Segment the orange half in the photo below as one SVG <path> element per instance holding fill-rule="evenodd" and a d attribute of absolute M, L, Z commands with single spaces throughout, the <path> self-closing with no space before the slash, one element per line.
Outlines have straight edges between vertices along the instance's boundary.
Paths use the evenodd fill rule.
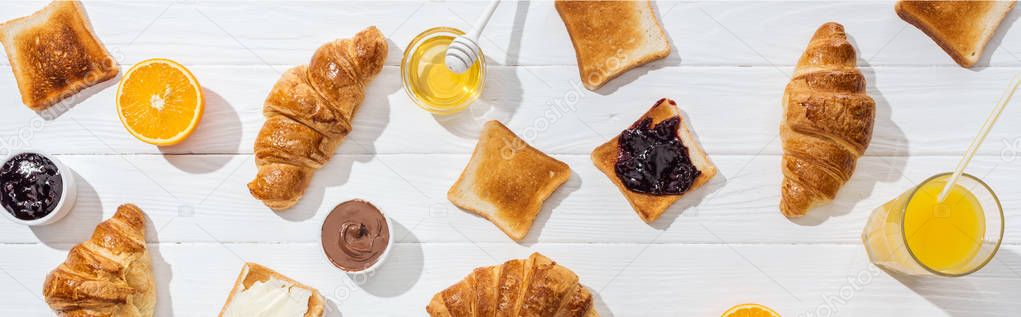
<path fill-rule="evenodd" d="M 156 58 L 139 62 L 129 69 L 120 81 L 116 94 L 117 111 L 121 122 L 130 133 L 141 141 L 160 146 L 177 144 L 186 139 L 195 129 L 201 119 L 204 109 L 204 100 L 201 87 L 190 71 L 179 63 L 166 59 Z"/>
<path fill-rule="evenodd" d="M 780 315 L 771 309 L 765 306 L 757 304 L 752 304 L 743 304 L 737 305 L 727 310 L 721 317 L 780 317 Z"/>

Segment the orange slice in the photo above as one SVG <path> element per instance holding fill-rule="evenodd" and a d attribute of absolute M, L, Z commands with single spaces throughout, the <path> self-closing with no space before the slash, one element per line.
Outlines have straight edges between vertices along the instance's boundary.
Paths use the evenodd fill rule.
<path fill-rule="evenodd" d="M 721 317 L 780 317 L 780 315 L 771 309 L 765 306 L 757 304 L 752 304 L 743 304 L 737 305 L 727 310 Z"/>
<path fill-rule="evenodd" d="M 204 99 L 200 85 L 190 71 L 178 63 L 167 59 L 156 58 L 140 62 L 129 69 L 120 81 L 117 91 L 116 99 L 119 118 L 129 133 L 144 142 L 160 146 L 173 145 L 185 140 L 195 129 L 201 119 L 204 109 Z"/>

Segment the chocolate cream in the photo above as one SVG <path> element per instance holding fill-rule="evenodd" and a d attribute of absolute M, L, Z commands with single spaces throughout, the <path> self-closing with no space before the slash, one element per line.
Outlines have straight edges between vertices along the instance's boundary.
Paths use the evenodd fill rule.
<path fill-rule="evenodd" d="M 337 205 L 326 218 L 323 224 L 321 240 L 325 254 L 335 266 L 349 272 L 358 272 L 367 269 L 377 262 L 388 246 L 390 238 L 390 232 L 385 217 L 376 207 L 367 201 L 355 199 Z"/>

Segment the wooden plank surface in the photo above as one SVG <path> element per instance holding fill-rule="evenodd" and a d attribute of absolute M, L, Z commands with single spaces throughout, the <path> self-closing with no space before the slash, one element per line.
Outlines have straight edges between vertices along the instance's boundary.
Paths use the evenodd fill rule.
<path fill-rule="evenodd" d="M 146 210 L 164 242 L 317 242 L 322 220 L 335 204 L 355 197 L 377 202 L 400 226 L 398 236 L 405 235 L 410 227 L 421 242 L 458 242 L 467 238 L 479 242 L 511 242 L 489 222 L 452 206 L 446 199 L 446 193 L 468 160 L 468 155 L 339 155 L 317 174 L 305 198 L 292 210 L 276 214 L 249 196 L 246 186 L 257 170 L 250 156 L 200 155 L 74 155 L 60 156 L 79 176 L 79 203 L 68 219 L 49 226 L 32 229 L 0 221 L 0 240 L 21 243 L 71 243 L 88 238 L 95 224 L 111 215 L 118 204 L 134 202 Z M 547 242 L 568 243 L 825 243 L 858 244 L 861 231 L 872 210 L 935 171 L 943 171 L 956 164 L 956 156 L 864 157 L 859 163 L 859 170 L 833 203 L 811 213 L 806 219 L 791 221 L 779 214 L 779 155 L 726 155 L 713 158 L 720 169 L 720 175 L 704 188 L 692 193 L 692 197 L 675 204 L 662 219 L 650 226 L 640 220 L 609 180 L 584 155 L 557 155 L 572 167 L 571 179 L 549 199 L 525 243 Z M 1017 244 L 1021 229 L 1012 210 L 1020 207 L 1021 187 L 1015 186 L 1021 166 L 985 156 L 976 158 L 970 171 L 984 179 L 996 190 L 1007 213 L 1006 244 Z M 203 233 L 198 225 L 216 235 L 215 239 Z"/>
<path fill-rule="evenodd" d="M 404 48 L 417 33 L 434 26 L 468 27 L 487 3 L 483 1 L 397 1 L 311 2 L 182 0 L 178 1 L 89 1 L 85 4 L 96 31 L 124 69 L 146 58 L 165 57 L 180 61 L 193 71 L 205 89 L 208 109 L 196 133 L 180 145 L 160 149 L 137 141 L 124 131 L 115 114 L 115 80 L 79 95 L 60 116 L 35 113 L 22 106 L 8 60 L 0 58 L 0 95 L 9 101 L 0 114 L 0 156 L 25 148 L 52 153 L 75 171 L 80 188 L 76 210 L 56 224 L 32 229 L 0 221 L 0 316 L 51 316 L 40 295 L 44 276 L 121 203 L 133 202 L 144 208 L 159 292 L 158 316 L 216 316 L 243 261 L 259 262 L 318 288 L 330 299 L 328 316 L 421 316 L 430 297 L 477 267 L 540 251 L 575 271 L 594 293 L 602 316 L 716 316 L 731 305 L 754 301 L 774 307 L 784 316 L 1010 316 L 1021 309 L 1016 297 L 1021 291 L 1021 180 L 1021 108 L 1010 106 L 968 170 L 994 187 L 1007 214 L 1003 248 L 993 263 L 975 275 L 956 279 L 918 279 L 892 276 L 870 265 L 859 238 L 870 211 L 930 175 L 952 169 L 1008 82 L 1021 68 L 1021 32 L 1011 27 L 1021 11 L 1011 12 L 976 69 L 961 69 L 926 36 L 894 15 L 892 1 L 658 1 L 654 4 L 675 49 L 669 57 L 624 75 L 596 93 L 580 86 L 573 47 L 551 1 L 507 2 L 499 7 L 480 42 L 489 60 L 489 75 L 482 97 L 468 112 L 442 118 L 418 109 L 401 88 L 399 64 Z M 274 213 L 250 197 L 245 186 L 255 173 L 251 147 L 262 124 L 261 106 L 269 89 L 284 69 L 306 62 L 314 49 L 324 42 L 354 33 L 369 25 L 377 25 L 390 39 L 390 52 L 381 75 L 372 82 L 353 131 L 329 164 L 317 173 L 303 201 L 289 212 Z M 779 214 L 781 96 L 794 64 L 817 25 L 832 20 L 845 25 L 859 53 L 859 62 L 878 109 L 873 140 L 853 177 L 833 203 L 812 212 L 808 218 L 792 221 Z M 662 96 L 677 100 L 721 175 L 674 206 L 655 224 L 645 225 L 588 157 L 591 150 L 620 132 Z M 451 206 L 444 195 L 470 156 L 483 121 L 501 120 L 533 145 L 572 166 L 571 179 L 546 202 L 534 228 L 522 243 L 514 243 L 487 221 Z M 365 281 L 346 276 L 323 260 L 318 238 L 322 219 L 336 203 L 353 198 L 367 198 L 383 208 L 396 224 L 396 250 L 384 269 Z M 40 0 L 3 3 L 0 21 L 31 13 L 46 4 Z"/>
<path fill-rule="evenodd" d="M 529 248 L 511 243 L 398 243 L 392 257 L 377 274 L 367 279 L 350 278 L 323 260 L 319 244 L 209 244 L 150 244 L 158 283 L 158 316 L 212 316 L 221 308 L 244 261 L 260 262 L 319 289 L 330 300 L 328 316 L 395 316 L 424 315 L 424 307 L 434 293 L 461 279 L 478 265 L 490 265 L 538 251 L 571 268 L 595 294 L 601 316 L 673 316 L 679 313 L 712 317 L 734 304 L 749 302 L 768 303 L 786 316 L 814 316 L 830 314 L 853 316 L 1004 316 L 1021 308 L 1015 297 L 1021 290 L 1021 277 L 1016 272 L 1021 263 L 1021 250 L 1016 245 L 1004 248 L 994 262 L 977 274 L 960 279 L 934 279 L 894 278 L 868 263 L 866 252 L 857 246 L 833 245 L 653 244 L 545 244 Z M 0 258 L 0 281 L 5 288 L 0 304 L 10 316 L 46 316 L 49 310 L 40 299 L 42 280 L 48 268 L 61 262 L 68 245 L 41 248 L 29 245 L 0 245 L 6 257 Z"/>
<path fill-rule="evenodd" d="M 357 1 L 338 4 L 324 1 L 285 1 L 277 2 L 211 1 L 184 0 L 169 2 L 135 1 L 128 2 L 98 1 L 87 6 L 95 28 L 106 44 L 127 65 L 154 56 L 171 57 L 189 65 L 291 65 L 305 62 L 312 51 L 325 41 L 348 35 L 369 25 L 376 25 L 402 48 L 421 31 L 433 26 L 451 26 L 467 29 L 487 4 L 483 1 Z M 919 30 L 905 23 L 894 13 L 892 1 L 656 1 L 657 12 L 676 50 L 670 57 L 656 65 L 739 66 L 792 66 L 817 26 L 828 21 L 838 21 L 846 26 L 863 58 L 876 65 L 895 65 L 956 67 L 952 60 Z M 486 55 L 499 65 L 575 65 L 575 57 L 568 35 L 550 0 L 526 2 L 509 2 L 498 7 L 480 43 Z M 982 66 L 1021 66 L 1021 31 L 1007 30 L 998 33 Z M 9 2 L 0 18 L 6 19 L 28 14 L 40 8 L 45 2 L 39 1 Z M 402 52 L 394 49 L 387 60 L 388 65 L 398 65 Z M 1004 21 L 1005 28 L 1011 27 L 1020 13 L 1012 12 Z"/>
<path fill-rule="evenodd" d="M 781 154 L 778 131 L 782 112 L 780 101 L 788 78 L 768 67 L 667 67 L 653 70 L 605 97 L 582 88 L 574 66 L 530 66 L 526 67 L 493 67 L 481 100 L 468 111 L 449 117 L 435 117 L 417 108 L 400 87 L 399 67 L 386 67 L 371 87 L 348 141 L 339 148 L 338 153 L 361 154 L 439 154 L 470 153 L 482 123 L 492 119 L 501 120 L 535 146 L 551 154 L 587 154 L 631 124 L 659 98 L 677 99 L 709 154 Z M 174 147 L 158 148 L 138 141 L 126 133 L 115 112 L 114 89 L 104 89 L 73 107 L 67 114 L 48 121 L 16 103 L 0 117 L 0 151 L 30 147 L 61 154 L 137 153 L 154 154 L 224 154 L 249 153 L 263 121 L 261 110 L 266 94 L 280 74 L 264 66 L 199 66 L 191 68 L 204 86 L 209 101 L 204 118 L 193 137 Z M 882 67 L 864 70 L 869 76 L 870 93 L 877 101 L 877 119 L 873 139 L 866 155 L 902 156 L 907 155 L 958 155 L 964 151 L 1010 79 L 1019 71 L 1015 68 L 994 68 L 979 72 L 956 68 Z M 1013 154 L 1021 150 L 1021 125 L 1006 119 L 992 130 L 988 145 L 980 150 L 983 155 Z M 9 71 L 0 69 L 0 90 L 15 92 L 17 87 Z M 1004 118 L 1021 117 L 1020 107 L 1007 107 Z"/>

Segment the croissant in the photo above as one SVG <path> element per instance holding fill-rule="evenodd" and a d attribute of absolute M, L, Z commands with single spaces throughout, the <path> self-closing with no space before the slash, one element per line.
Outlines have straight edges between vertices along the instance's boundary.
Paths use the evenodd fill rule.
<path fill-rule="evenodd" d="M 371 79 L 381 71 L 388 49 L 386 41 L 380 31 L 373 26 L 358 33 L 354 38 L 337 40 L 324 44 L 316 50 L 309 64 L 291 68 L 284 73 L 271 90 L 264 104 L 263 113 L 266 120 L 255 141 L 254 152 L 258 172 L 254 180 L 247 184 L 251 195 L 260 200 L 267 206 L 278 211 L 292 207 L 301 198 L 311 179 L 313 173 L 329 161 L 337 147 L 351 130 L 351 120 L 364 99 L 366 86 Z"/>
<path fill-rule="evenodd" d="M 120 205 L 114 216 L 98 225 L 90 239 L 73 247 L 69 252 L 67 259 L 46 277 L 43 287 L 43 294 L 47 303 L 60 316 L 69 317 L 86 316 L 132 317 L 153 316 L 156 302 L 155 286 L 149 255 L 146 248 L 144 223 L 145 217 L 139 208 L 130 204 Z"/>
<path fill-rule="evenodd" d="M 583 286 L 579 284 L 579 278 L 573 272 L 538 253 L 533 253 L 529 258 L 511 260 L 499 265 L 477 268 L 461 281 L 435 295 L 425 309 L 432 317 L 439 317 L 449 316 L 454 317 L 524 316 L 563 317 L 575 316 L 596 317 L 600 316 L 593 307 L 593 295 Z"/>
<path fill-rule="evenodd" d="M 798 62 L 793 76 L 784 93 L 784 115 L 780 130 L 783 150 L 782 169 L 784 177 L 781 187 L 782 195 L 780 206 L 782 213 L 789 217 L 800 217 L 814 206 L 831 201 L 839 190 L 851 177 L 855 169 L 857 159 L 864 153 L 871 139 L 875 113 L 875 102 L 867 95 L 865 78 L 856 67 L 856 51 L 848 41 L 842 25 L 830 22 L 823 25 L 816 31 L 804 53 Z"/>

